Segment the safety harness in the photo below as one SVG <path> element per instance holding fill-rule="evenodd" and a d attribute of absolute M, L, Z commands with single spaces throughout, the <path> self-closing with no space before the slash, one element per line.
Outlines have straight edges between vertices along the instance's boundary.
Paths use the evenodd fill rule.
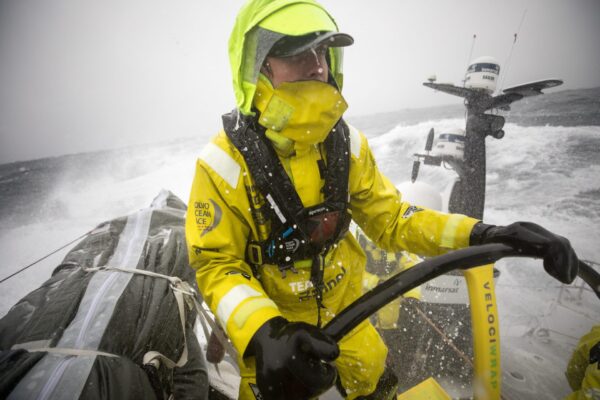
<path fill-rule="evenodd" d="M 349 192 L 348 187 L 350 160 L 349 128 L 341 118 L 324 141 L 327 162 L 319 161 L 319 170 L 325 182 L 322 189 L 325 199 L 323 203 L 305 208 L 296 190 L 265 133 L 265 128 L 258 124 L 255 117 L 243 116 L 234 111 L 223 116 L 223 126 L 228 137 L 244 158 L 257 189 L 266 201 L 261 212 L 269 218 L 271 225 L 269 237 L 263 241 L 249 240 L 247 248 L 247 260 L 255 269 L 264 264 L 273 264 L 278 266 L 284 277 L 287 270 L 295 272 L 294 261 L 312 259 L 311 280 L 316 291 L 317 303 L 321 309 L 324 259 L 329 250 L 347 233 L 351 218 L 349 207 Z"/>

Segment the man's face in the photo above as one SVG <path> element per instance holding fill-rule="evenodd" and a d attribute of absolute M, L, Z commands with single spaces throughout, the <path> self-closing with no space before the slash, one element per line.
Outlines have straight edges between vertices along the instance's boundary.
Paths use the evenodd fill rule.
<path fill-rule="evenodd" d="M 323 82 L 328 82 L 328 67 L 326 57 L 328 48 L 325 44 L 316 48 L 312 48 L 294 56 L 277 58 L 268 56 L 264 65 L 261 71 L 268 77 L 275 89 L 283 82 L 291 82 L 307 80 L 315 80 Z"/>

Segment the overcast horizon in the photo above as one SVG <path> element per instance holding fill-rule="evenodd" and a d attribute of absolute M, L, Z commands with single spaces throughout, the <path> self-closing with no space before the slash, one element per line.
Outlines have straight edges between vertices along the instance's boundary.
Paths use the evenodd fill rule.
<path fill-rule="evenodd" d="M 234 107 L 226 43 L 237 12 L 244 0 L 229 1 L 226 6 L 219 2 L 110 0 L 100 3 L 87 0 L 22 1 L 0 0 L 0 164 L 45 157 L 108 149 L 194 136 L 209 139 L 220 127 L 220 116 Z M 368 8 L 361 0 L 322 0 L 343 31 L 352 34 L 356 42 L 344 54 L 344 94 L 350 106 L 347 115 L 354 116 L 459 103 L 463 100 L 424 88 L 421 83 L 434 73 L 439 82 L 460 83 L 470 59 L 485 55 L 494 56 L 501 64 L 502 88 L 541 79 L 560 78 L 566 83 L 553 91 L 600 87 L 600 0 L 464 1 L 380 1 Z M 514 34 L 518 32 L 517 42 L 513 44 Z"/>

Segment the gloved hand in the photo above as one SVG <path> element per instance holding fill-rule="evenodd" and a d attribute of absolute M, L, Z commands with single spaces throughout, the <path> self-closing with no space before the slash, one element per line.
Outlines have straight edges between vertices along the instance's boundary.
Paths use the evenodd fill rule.
<path fill-rule="evenodd" d="M 309 399 L 318 396 L 328 390 L 336 382 L 337 370 L 329 363 L 338 357 L 339 351 L 337 343 L 315 326 L 300 322 L 289 322 L 281 317 L 276 317 L 263 324 L 252 338 L 246 355 L 254 355 L 256 359 L 256 374 L 257 384 L 263 399 Z"/>
<path fill-rule="evenodd" d="M 529 222 L 516 222 L 507 226 L 497 226 L 484 224 L 480 222 L 473 227 L 470 238 L 470 245 L 476 245 L 492 243 L 502 243 L 508 245 L 529 256 L 543 258 L 544 269 L 553 277 L 564 283 L 571 283 L 577 275 L 579 261 L 567 238 L 555 234 L 536 224 Z"/>

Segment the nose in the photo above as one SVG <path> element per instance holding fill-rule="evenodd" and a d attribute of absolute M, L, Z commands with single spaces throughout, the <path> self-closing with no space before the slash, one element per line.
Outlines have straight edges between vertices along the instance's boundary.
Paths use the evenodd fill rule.
<path fill-rule="evenodd" d="M 328 74 L 328 68 L 326 58 L 324 54 L 318 53 L 313 49 L 309 50 L 311 51 L 307 51 L 302 60 L 303 69 L 305 74 L 305 79 L 312 80 L 316 80 L 324 82 L 327 82 Z"/>
<path fill-rule="evenodd" d="M 328 81 L 327 80 L 327 69 L 322 66 L 322 65 L 315 63 L 314 62 L 307 71 L 307 78 L 311 80 L 316 80 L 324 82 Z"/>

